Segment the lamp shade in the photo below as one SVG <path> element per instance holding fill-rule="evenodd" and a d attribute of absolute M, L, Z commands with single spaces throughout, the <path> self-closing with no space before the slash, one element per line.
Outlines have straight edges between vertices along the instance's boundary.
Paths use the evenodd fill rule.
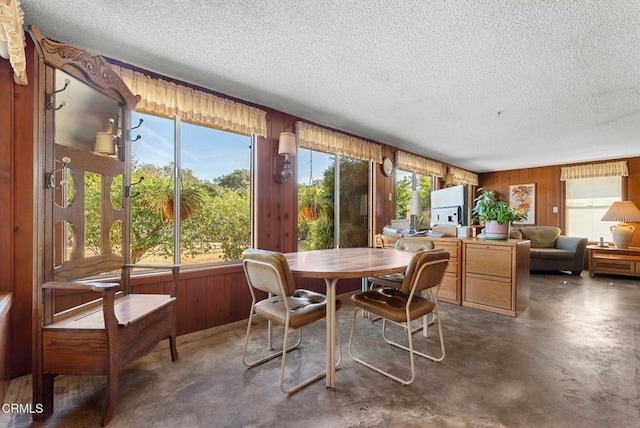
<path fill-rule="evenodd" d="M 413 215 L 417 215 L 421 213 L 422 211 L 422 205 L 420 192 L 417 190 L 413 190 L 410 208 L 410 214 Z"/>
<path fill-rule="evenodd" d="M 601 220 L 604 221 L 631 222 L 640 222 L 640 211 L 635 204 L 631 201 L 618 201 L 614 202 L 604 215 Z"/>
<path fill-rule="evenodd" d="M 115 136 L 110 132 L 98 132 L 96 136 L 96 140 L 94 148 L 94 152 L 104 154 L 112 155 L 116 153 L 115 148 Z"/>
<path fill-rule="evenodd" d="M 278 155 L 290 155 L 295 156 L 297 152 L 295 134 L 288 132 L 282 132 L 279 138 Z"/>
<path fill-rule="evenodd" d="M 615 244 L 616 248 L 624 249 L 629 248 L 631 241 L 632 241 L 635 228 L 631 225 L 627 224 L 627 222 L 640 222 L 640 211 L 632 201 L 618 201 L 613 203 L 602 218 L 602 221 L 616 221 L 620 224 L 609 227 L 612 233 L 612 238 Z"/>

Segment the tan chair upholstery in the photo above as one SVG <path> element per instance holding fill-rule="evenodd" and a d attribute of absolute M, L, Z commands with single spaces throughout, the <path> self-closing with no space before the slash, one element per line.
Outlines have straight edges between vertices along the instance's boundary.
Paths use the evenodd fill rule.
<path fill-rule="evenodd" d="M 282 355 L 280 382 L 280 389 L 287 394 L 294 392 L 325 375 L 324 371 L 288 389 L 284 385 L 285 379 L 286 353 L 297 348 L 301 341 L 301 327 L 312 323 L 326 316 L 326 305 L 327 299 L 325 295 L 304 289 L 297 289 L 286 258 L 280 253 L 271 251 L 255 249 L 248 249 L 243 252 L 242 257 L 243 266 L 252 297 L 252 301 L 243 353 L 243 362 L 247 367 L 251 368 Z M 268 348 L 271 349 L 271 323 L 285 327 L 282 350 L 268 355 L 251 362 L 247 361 L 247 352 L 249 343 L 252 321 L 254 314 L 260 316 L 269 321 L 269 341 Z M 298 338 L 295 344 L 287 347 L 289 331 L 298 328 Z M 269 297 L 258 302 L 256 298 L 255 289 L 269 293 Z M 336 300 L 336 308 L 340 308 L 340 301 Z M 336 366 L 341 362 L 339 356 Z"/>
<path fill-rule="evenodd" d="M 425 237 L 414 237 L 412 238 L 401 238 L 395 242 L 395 249 L 414 252 L 429 250 L 434 250 L 434 245 L 433 241 Z M 393 274 L 383 275 L 372 277 L 368 277 L 367 281 L 372 284 L 377 286 L 399 288 L 401 288 L 404 277 L 404 273 L 395 273 Z"/>
<path fill-rule="evenodd" d="M 352 295 L 351 300 L 357 307 L 353 317 L 349 346 L 349 353 L 354 360 L 403 384 L 411 384 L 415 378 L 414 354 L 436 361 L 440 361 L 444 358 L 445 353 L 441 322 L 438 310 L 437 289 L 444 275 L 450 256 L 447 251 L 423 251 L 415 254 L 407 269 L 401 288 L 380 287 L 357 293 Z M 354 355 L 353 348 L 354 337 L 358 308 L 383 318 L 382 336 L 387 343 L 405 350 L 409 351 L 410 358 L 411 378 L 403 379 L 379 368 Z M 437 321 L 441 352 L 438 357 L 414 350 L 411 327 L 411 321 L 425 316 L 433 312 Z M 403 345 L 386 338 L 386 325 L 387 321 L 403 327 L 407 334 L 408 346 Z M 427 297 L 420 296 L 421 291 L 426 291 Z"/>

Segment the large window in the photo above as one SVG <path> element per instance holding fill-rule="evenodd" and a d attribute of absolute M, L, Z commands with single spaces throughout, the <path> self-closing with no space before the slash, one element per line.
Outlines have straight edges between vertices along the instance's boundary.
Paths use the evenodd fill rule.
<path fill-rule="evenodd" d="M 609 228 L 615 222 L 604 222 L 600 220 L 613 202 L 621 200 L 621 176 L 604 177 L 571 179 L 566 179 L 566 235 L 588 237 L 590 241 L 596 241 L 603 237 L 605 241 L 610 240 L 611 234 Z"/>
<path fill-rule="evenodd" d="M 413 190 L 418 190 L 420 194 L 421 204 L 421 211 L 416 217 L 416 230 L 424 230 L 430 228 L 431 212 L 431 196 L 433 177 L 419 174 L 398 169 L 396 172 L 396 219 L 407 219 L 412 220 L 410 210 Z"/>
<path fill-rule="evenodd" d="M 140 139 L 132 143 L 131 232 L 131 246 L 132 262 L 194 264 L 238 259 L 242 251 L 250 246 L 251 236 L 250 201 L 251 137 L 182 122 L 178 119 L 167 119 L 134 112 L 132 120 L 135 125 L 141 117 L 145 122 L 133 133 L 142 135 Z M 178 204 L 174 203 L 176 182 L 179 188 L 180 198 Z M 181 221 L 175 220 L 178 214 Z"/>
<path fill-rule="evenodd" d="M 299 251 L 340 247 L 366 247 L 369 243 L 369 162 L 307 149 L 299 148 L 297 158 L 299 183 L 298 188 L 298 217 Z M 336 172 L 336 162 L 340 166 Z"/>

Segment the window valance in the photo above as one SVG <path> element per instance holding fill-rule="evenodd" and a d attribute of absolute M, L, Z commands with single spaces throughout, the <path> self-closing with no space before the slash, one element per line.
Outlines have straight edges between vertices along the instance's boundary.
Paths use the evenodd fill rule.
<path fill-rule="evenodd" d="M 304 148 L 338 154 L 362 160 L 382 163 L 382 145 L 373 142 L 323 128 L 303 122 L 296 122 L 296 135 L 299 146 Z"/>
<path fill-rule="evenodd" d="M 147 76 L 139 72 L 112 64 L 112 69 L 120 76 L 134 94 L 140 95 L 142 98 L 136 107 L 137 111 L 171 118 L 177 116 L 184 120 L 197 124 L 206 125 L 229 131 L 247 135 L 254 134 L 267 137 L 266 111 L 228 99 L 171 82 Z"/>
<path fill-rule="evenodd" d="M 14 80 L 16 84 L 23 85 L 28 85 L 26 73 L 25 38 L 25 34 L 23 30 L 24 20 L 24 14 L 20 6 L 19 0 L 0 0 L 0 50 L 1 56 L 9 60 L 14 71 Z"/>
<path fill-rule="evenodd" d="M 401 170 L 415 172 L 424 175 L 431 175 L 439 177 L 444 177 L 446 173 L 446 168 L 444 164 L 427 158 L 402 151 L 396 151 L 396 167 Z"/>
<path fill-rule="evenodd" d="M 562 167 L 561 170 L 560 180 L 565 181 L 569 179 L 575 179 L 599 177 L 620 176 L 629 176 L 628 170 L 627 161 L 615 161 L 617 162 L 596 163 L 567 167 Z"/>
<path fill-rule="evenodd" d="M 449 173 L 452 174 L 455 181 L 466 183 L 471 185 L 478 186 L 479 182 L 478 175 L 475 173 L 462 169 L 450 166 L 449 169 Z"/>

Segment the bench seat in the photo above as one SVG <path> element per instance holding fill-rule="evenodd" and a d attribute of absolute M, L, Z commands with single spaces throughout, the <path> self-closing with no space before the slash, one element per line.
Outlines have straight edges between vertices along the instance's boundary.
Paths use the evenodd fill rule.
<path fill-rule="evenodd" d="M 165 306 L 176 300 L 175 298 L 168 295 L 144 294 L 130 294 L 116 299 L 114 305 L 114 311 L 120 327 L 125 327 L 132 324 L 138 320 L 147 316 L 148 314 Z M 74 313 L 73 315 L 43 327 L 43 331 L 63 329 L 100 330 L 105 330 L 104 316 L 101 303 L 99 306 L 93 306 L 80 312 Z"/>

